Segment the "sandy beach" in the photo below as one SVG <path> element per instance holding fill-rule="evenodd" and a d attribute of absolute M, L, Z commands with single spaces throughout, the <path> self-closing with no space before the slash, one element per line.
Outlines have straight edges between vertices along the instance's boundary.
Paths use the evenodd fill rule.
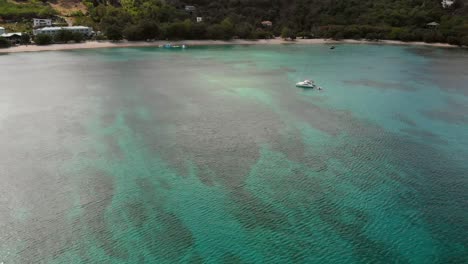
<path fill-rule="evenodd" d="M 295 44 L 299 45 L 310 44 L 340 44 L 344 43 L 353 44 L 373 44 L 396 45 L 407 45 L 455 48 L 459 46 L 442 43 L 407 42 L 388 40 L 373 41 L 361 40 L 343 40 L 337 41 L 329 39 L 297 39 L 293 41 L 284 40 L 280 38 L 275 39 L 261 40 L 232 40 L 228 41 L 214 40 L 196 40 L 174 41 L 154 41 L 150 42 L 138 41 L 134 42 L 126 41 L 115 42 L 109 41 L 89 41 L 81 43 L 63 44 L 56 44 L 41 46 L 35 45 L 17 46 L 4 49 L 0 49 L 0 53 L 34 52 L 41 51 L 51 51 L 66 50 L 85 49 L 131 47 L 155 47 L 169 43 L 176 45 L 180 45 L 184 44 L 188 46 L 217 45 L 258 45 L 281 44 Z"/>

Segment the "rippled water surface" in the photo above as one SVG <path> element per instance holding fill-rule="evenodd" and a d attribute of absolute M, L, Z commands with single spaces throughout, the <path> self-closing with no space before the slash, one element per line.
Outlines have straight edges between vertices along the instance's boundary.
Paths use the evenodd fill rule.
<path fill-rule="evenodd" d="M 334 51 L 325 46 L 278 46 L 195 47 L 184 50 L 165 50 L 156 48 L 112 49 L 12 54 L 0 57 L 0 263 L 378 263 L 468 263 L 468 52 L 462 50 L 362 45 L 340 45 Z M 324 87 L 323 91 L 294 88 L 294 82 L 310 77 Z"/>

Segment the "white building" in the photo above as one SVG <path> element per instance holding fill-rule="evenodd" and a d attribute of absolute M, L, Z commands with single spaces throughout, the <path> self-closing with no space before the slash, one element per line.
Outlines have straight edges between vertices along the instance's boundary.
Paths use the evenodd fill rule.
<path fill-rule="evenodd" d="M 0 28 L 0 35 L 4 34 L 5 32 L 5 28 L 1 27 Z"/>
<path fill-rule="evenodd" d="M 189 12 L 193 12 L 196 11 L 196 7 L 194 6 L 186 5 L 185 7 L 185 11 Z"/>
<path fill-rule="evenodd" d="M 33 30 L 33 34 L 36 35 L 41 34 L 52 35 L 52 36 L 56 34 L 62 30 L 66 30 L 82 34 L 86 36 L 92 35 L 93 31 L 91 27 L 79 26 L 71 26 L 69 27 L 46 27 L 38 29 Z"/>
<path fill-rule="evenodd" d="M 50 19 L 42 19 L 34 18 L 33 21 L 33 25 L 35 28 L 39 27 L 43 27 L 52 26 L 52 20 Z"/>
<path fill-rule="evenodd" d="M 441 3 L 443 8 L 448 8 L 454 4 L 455 0 L 442 0 L 442 2 Z"/>

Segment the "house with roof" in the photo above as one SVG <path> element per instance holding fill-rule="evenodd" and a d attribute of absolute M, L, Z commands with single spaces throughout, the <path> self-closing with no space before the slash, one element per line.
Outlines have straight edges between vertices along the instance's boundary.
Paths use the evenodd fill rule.
<path fill-rule="evenodd" d="M 272 22 L 270 21 L 263 21 L 261 22 L 262 26 L 267 27 L 272 27 Z"/>
<path fill-rule="evenodd" d="M 44 27 L 48 27 L 52 26 L 52 20 L 50 19 L 45 19 L 33 18 L 33 27 L 35 28 Z"/>

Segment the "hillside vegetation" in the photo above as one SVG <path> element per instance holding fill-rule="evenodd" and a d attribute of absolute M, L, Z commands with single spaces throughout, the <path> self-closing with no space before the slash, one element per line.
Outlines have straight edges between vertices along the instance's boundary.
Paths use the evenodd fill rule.
<path fill-rule="evenodd" d="M 25 19 L 29 19 L 35 17 L 43 18 L 52 16 L 56 14 L 56 12 L 49 4 L 38 1 L 27 1 L 20 3 L 15 2 L 6 0 L 0 0 L 0 18 L 3 20 L 12 20 L 19 21 Z"/>
<path fill-rule="evenodd" d="M 189 0 L 185 1 L 175 0 L 84 0 L 85 12 L 72 12 L 76 24 L 88 25 L 103 32 L 109 39 L 117 40 L 123 38 L 131 40 L 158 39 L 228 39 L 233 37 L 246 38 L 264 38 L 281 35 L 285 37 L 318 37 L 340 39 L 345 38 L 364 39 L 390 39 L 408 41 L 444 42 L 468 45 L 468 4 L 466 0 L 457 0 L 450 8 L 443 8 L 440 0 L 262 0 Z M 46 4 L 30 0 L 25 4 L 13 4 L 4 0 L 0 0 L 0 17 L 4 19 L 17 19 L 35 16 L 42 17 L 52 15 L 55 11 Z M 273 22 L 273 27 L 265 27 L 259 23 L 265 19 Z M 197 7 L 195 11 L 187 13 L 184 9 L 185 4 Z M 203 23 L 195 23 L 195 16 L 203 17 Z M 431 27 L 426 24 L 436 21 L 440 26 Z"/>

